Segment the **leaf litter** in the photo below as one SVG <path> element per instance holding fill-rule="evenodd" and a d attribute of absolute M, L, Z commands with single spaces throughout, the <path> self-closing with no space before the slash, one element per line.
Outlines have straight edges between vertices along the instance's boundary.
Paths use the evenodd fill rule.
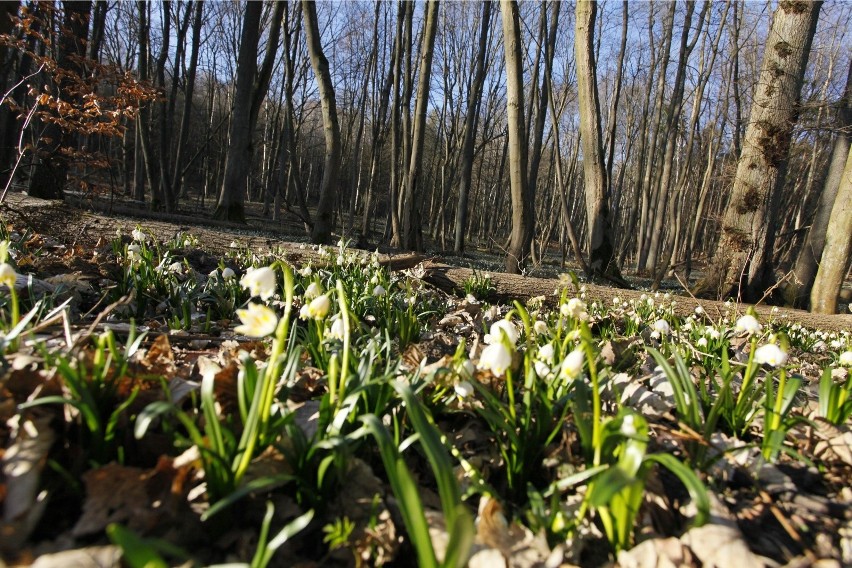
<path fill-rule="evenodd" d="M 431 377 L 433 388 L 447 393 L 433 409 L 436 423 L 456 453 L 456 477 L 476 514 L 476 538 L 469 555 L 469 566 L 541 566 L 618 564 L 624 566 L 832 565 L 852 563 L 852 493 L 846 483 L 852 470 L 852 433 L 848 424 L 831 424 L 817 414 L 814 399 L 807 400 L 790 430 L 789 454 L 770 464 L 761 459 L 758 419 L 741 438 L 718 430 L 706 441 L 679 420 L 672 385 L 642 348 L 650 338 L 626 337 L 602 340 L 599 351 L 602 363 L 613 371 L 602 388 L 603 403 L 608 410 L 630 407 L 650 422 L 650 448 L 683 457 L 687 441 L 707 445 L 709 460 L 704 476 L 710 488 L 711 516 L 706 525 L 689 528 L 690 503 L 681 484 L 656 469 L 648 479 L 638 513 L 634 546 L 616 552 L 609 549 L 597 517 L 582 521 L 568 540 L 555 543 L 542 526 L 533 530 L 522 509 L 503 499 L 505 458 L 495 447 L 495 435 L 478 415 L 482 400 L 453 395 L 455 354 L 461 343 L 475 361 L 484 347 L 485 330 L 508 313 L 510 307 L 429 291 L 445 308 L 415 340 L 399 352 L 402 376 Z M 116 565 L 122 552 L 105 537 L 106 528 L 117 522 L 144 538 L 164 540 L 190 552 L 195 564 L 248 560 L 255 549 L 264 497 L 275 503 L 277 527 L 299 516 L 309 507 L 287 491 L 258 489 L 237 505 L 246 524 L 212 530 L 228 536 L 202 552 L 210 539 L 197 505 L 206 498 L 197 445 L 174 446 L 164 433 L 118 441 L 122 451 L 105 464 L 81 464 L 81 420 L 73 407 L 44 405 L 19 412 L 17 405 L 45 396 L 69 396 L 68 388 L 54 370 L 46 368 L 40 345 L 67 345 L 68 329 L 48 328 L 3 358 L 0 409 L 4 424 L 2 498 L 5 515 L 0 548 L 11 561 L 44 566 L 68 565 L 85 556 L 89 565 Z M 230 318 L 214 319 L 205 326 L 198 317 L 177 330 L 164 317 L 144 317 L 140 326 L 119 305 L 106 321 L 93 321 L 93 314 L 105 307 L 103 292 L 116 284 L 115 258 L 106 242 L 97 250 L 68 249 L 55 256 L 20 256 L 17 264 L 35 276 L 25 287 L 31 303 L 41 297 L 71 301 L 72 337 L 80 365 L 93 366 L 96 354 L 88 340 L 110 328 L 120 340 L 132 332 L 148 331 L 120 376 L 109 376 L 115 384 L 114 406 L 136 397 L 119 415 L 116 429 L 123 430 L 147 405 L 161 400 L 193 412 L 204 377 L 212 377 L 217 412 L 223 417 L 240 414 L 241 361 L 250 356 L 261 369 L 269 364 L 269 343 L 235 336 Z M 376 456 L 352 456 L 323 468 L 339 467 L 343 486 L 325 496 L 324 518 L 278 553 L 280 564 L 376 565 L 405 563 L 412 553 L 399 503 Z M 318 422 L 328 375 L 307 353 L 288 391 L 287 409 L 307 440 L 332 425 Z M 420 454 L 407 458 L 427 510 L 426 519 L 437 558 L 443 558 L 449 538 L 434 477 Z M 549 446 L 544 468 L 551 480 L 584 470 L 579 432 L 568 422 Z M 293 473 L 298 466 L 273 445 L 254 459 L 245 482 Z M 818 349 L 791 352 L 808 385 L 814 385 L 826 361 Z M 589 485 L 580 480 L 553 510 L 562 521 L 576 511 Z M 195 248 L 182 256 L 199 282 L 215 262 Z M 737 337 L 731 344 L 731 360 L 748 361 L 749 342 Z M 473 377 L 497 393 L 506 391 L 501 378 L 479 371 Z M 327 546 L 332 525 L 349 526 L 339 546 Z M 62 490 L 63 475 L 77 482 Z M 179 424 L 162 419 L 170 428 L 180 430 Z"/>

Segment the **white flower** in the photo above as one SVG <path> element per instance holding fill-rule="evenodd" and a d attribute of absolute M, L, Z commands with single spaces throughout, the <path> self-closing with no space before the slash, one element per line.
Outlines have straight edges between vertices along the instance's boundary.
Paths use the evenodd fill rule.
<path fill-rule="evenodd" d="M 545 321 L 540 320 L 536 320 L 533 326 L 533 329 L 536 334 L 541 335 L 548 333 L 548 327 Z"/>
<path fill-rule="evenodd" d="M 637 430 L 635 426 L 635 417 L 631 414 L 627 414 L 622 420 L 622 424 L 620 430 L 623 435 L 627 437 L 634 436 L 637 434 Z"/>
<path fill-rule="evenodd" d="M 538 349 L 537 358 L 542 361 L 552 364 L 554 360 L 554 348 L 551 342 L 543 346 Z"/>
<path fill-rule="evenodd" d="M 299 318 L 303 320 L 307 320 L 310 316 L 309 310 L 309 306 L 308 305 L 304 305 L 300 308 L 299 317 Z"/>
<path fill-rule="evenodd" d="M 696 345 L 697 347 L 706 348 L 708 344 L 707 338 L 706 337 L 702 337 L 697 340 Z"/>
<path fill-rule="evenodd" d="M 323 291 L 321 285 L 316 282 L 313 282 L 306 288 L 304 296 L 306 300 L 312 300 L 322 295 Z"/>
<path fill-rule="evenodd" d="M 169 271 L 173 273 L 178 273 L 178 274 L 182 272 L 183 265 L 179 262 L 175 262 L 171 264 L 170 264 L 168 268 Z"/>
<path fill-rule="evenodd" d="M 671 329 L 669 323 L 665 320 L 659 319 L 655 321 L 652 327 L 654 331 L 661 335 L 666 335 L 670 333 Z"/>
<path fill-rule="evenodd" d="M 493 344 L 502 342 L 504 336 L 513 346 L 517 343 L 519 336 L 517 329 L 510 321 L 504 319 L 496 322 L 491 325 L 489 334 L 484 337 L 484 342 Z"/>
<path fill-rule="evenodd" d="M 227 267 L 222 271 L 222 277 L 225 281 L 229 281 L 235 277 L 235 272 L 231 268 Z"/>
<path fill-rule="evenodd" d="M 459 366 L 459 373 L 463 375 L 469 377 L 473 377 L 476 369 L 474 364 L 468 359 L 465 359 Z"/>
<path fill-rule="evenodd" d="M 788 354 L 775 344 L 774 343 L 770 343 L 757 348 L 754 354 L 754 361 L 758 364 L 767 364 L 773 367 L 784 365 L 788 358 Z"/>
<path fill-rule="evenodd" d="M 503 376 L 512 363 L 512 355 L 502 342 L 497 342 L 485 347 L 480 357 L 477 367 L 481 370 L 489 370 L 497 377 Z"/>
<path fill-rule="evenodd" d="M 454 387 L 455 392 L 459 397 L 463 399 L 471 396 L 474 392 L 474 387 L 469 381 L 465 380 L 455 384 Z"/>
<path fill-rule="evenodd" d="M 14 286 L 16 281 L 17 275 L 15 271 L 10 264 L 3 262 L 5 263 L 0 264 L 0 285 L 5 285 L 11 290 Z"/>
<path fill-rule="evenodd" d="M 561 315 L 584 321 L 588 319 L 588 316 L 586 304 L 578 298 L 571 298 L 567 303 L 560 306 L 560 311 Z"/>
<path fill-rule="evenodd" d="M 242 287 L 249 290 L 252 296 L 259 296 L 262 300 L 266 300 L 274 294 L 276 287 L 276 280 L 275 273 L 272 268 L 268 267 L 252 268 L 244 275 L 240 281 Z"/>
<path fill-rule="evenodd" d="M 147 241 L 147 237 L 145 233 L 140 229 L 137 226 L 137 228 L 133 230 L 131 234 L 134 241 L 146 242 Z"/>
<path fill-rule="evenodd" d="M 694 309 L 696 315 L 703 315 L 705 312 L 703 307 L 699 305 L 700 306 L 696 306 L 695 311 Z"/>
<path fill-rule="evenodd" d="M 538 377 L 543 378 L 547 378 L 551 373 L 551 367 L 542 361 L 538 360 L 534 362 L 534 369 Z"/>
<path fill-rule="evenodd" d="M 840 355 L 838 361 L 841 366 L 852 367 L 852 350 L 847 350 Z"/>
<path fill-rule="evenodd" d="M 738 319 L 735 325 L 735 333 L 741 333 L 745 332 L 746 334 L 751 335 L 758 333 L 762 330 L 762 326 L 753 315 L 747 314 Z"/>
<path fill-rule="evenodd" d="M 317 320 L 325 318 L 329 311 L 331 303 L 328 295 L 322 295 L 312 300 L 308 306 L 308 315 Z"/>
<path fill-rule="evenodd" d="M 376 285 L 373 290 L 372 292 L 373 296 L 377 297 L 381 297 L 385 295 L 386 295 L 386 289 L 380 285 Z"/>
<path fill-rule="evenodd" d="M 239 248 L 239 244 L 235 241 L 232 241 L 229 245 L 230 248 Z"/>
<path fill-rule="evenodd" d="M 128 245 L 127 250 L 127 255 L 129 260 L 137 260 L 141 258 L 141 247 L 135 243 Z"/>
<path fill-rule="evenodd" d="M 328 337 L 335 339 L 342 340 L 344 339 L 345 332 L 345 328 L 344 323 L 342 318 L 337 318 L 332 324 L 329 332 L 328 333 Z"/>
<path fill-rule="evenodd" d="M 371 285 L 375 285 L 379 284 L 379 280 L 378 275 L 373 275 L 370 280 Z"/>
<path fill-rule="evenodd" d="M 576 349 L 569 354 L 563 361 L 560 368 L 560 377 L 567 379 L 573 379 L 578 377 L 582 374 L 585 357 L 584 352 L 580 349 Z"/>
<path fill-rule="evenodd" d="M 262 304 L 253 303 L 249 303 L 246 309 L 238 309 L 236 312 L 242 323 L 235 328 L 235 332 L 252 337 L 264 337 L 274 332 L 277 326 L 278 318 L 273 310 Z"/>
<path fill-rule="evenodd" d="M 298 274 L 303 277 L 309 277 L 311 276 L 313 272 L 311 266 L 306 266 L 298 270 Z"/>

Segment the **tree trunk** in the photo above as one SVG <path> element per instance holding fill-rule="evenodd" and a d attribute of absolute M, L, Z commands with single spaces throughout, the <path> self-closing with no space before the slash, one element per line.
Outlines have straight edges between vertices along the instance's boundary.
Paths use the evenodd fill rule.
<path fill-rule="evenodd" d="M 37 160 L 29 185 L 29 195 L 45 199 L 62 199 L 70 167 L 63 150 L 76 150 L 77 143 L 75 133 L 66 131 L 55 123 L 51 122 L 46 124 L 41 137 L 51 141 L 37 152 Z M 77 74 L 82 73 L 81 60 L 86 54 L 86 42 L 92 5 L 91 1 L 63 1 L 63 25 L 65 29 L 59 40 L 58 66 Z M 68 81 L 60 79 L 57 86 L 62 99 L 69 102 L 76 97 L 68 91 Z"/>
<path fill-rule="evenodd" d="M 276 0 L 262 68 L 258 70 L 257 59 L 261 16 L 264 6 L 263 2 L 246 2 L 236 72 L 236 83 L 223 181 L 214 215 L 216 219 L 245 223 L 244 204 L 247 180 L 250 176 L 254 149 L 253 135 L 261 105 L 266 94 L 277 49 L 284 7 L 282 0 Z"/>
<path fill-rule="evenodd" d="M 623 284 L 615 257 L 613 231 L 611 226 L 601 131 L 601 118 L 596 79 L 596 66 L 593 49 L 593 34 L 597 5 L 589 0 L 578 0 L 576 8 L 575 51 L 577 75 L 586 206 L 588 228 L 589 266 L 591 277 L 601 277 Z"/>
<path fill-rule="evenodd" d="M 837 310 L 837 299 L 852 257 L 852 149 L 850 149 L 827 227 L 825 238 L 825 244 L 811 294 L 811 312 L 833 315 Z"/>
<path fill-rule="evenodd" d="M 526 133 L 524 117 L 523 64 L 520 21 L 518 3 L 514 0 L 501 0 L 501 9 L 507 81 L 507 112 L 509 167 L 512 211 L 511 220 L 511 235 L 506 258 L 506 273 L 519 274 L 523 271 L 529 257 L 535 222 L 534 213 L 534 191 L 527 184 L 527 160 Z"/>
<path fill-rule="evenodd" d="M 423 250 L 421 207 L 423 189 L 418 187 L 424 154 L 426 119 L 431 78 L 431 71 L 437 25 L 438 0 L 429 0 L 427 4 L 421 48 L 419 78 L 415 109 L 412 143 L 404 192 L 401 225 L 402 233 L 400 243 L 402 248 L 419 251 Z"/>
<path fill-rule="evenodd" d="M 817 206 L 817 210 L 806 239 L 797 259 L 792 280 L 787 286 L 784 292 L 785 303 L 790 306 L 803 307 L 810 295 L 817 269 L 818 260 L 824 254 L 827 228 L 832 209 L 843 174 L 845 158 L 850 149 L 852 120 L 852 63 L 850 63 L 844 95 L 838 106 L 837 131 L 832 151 L 831 162 Z"/>
<path fill-rule="evenodd" d="M 183 155 L 188 137 L 192 111 L 193 99 L 198 63 L 204 2 L 200 0 L 196 0 L 192 28 L 190 60 L 186 76 L 186 88 L 184 94 L 184 105 L 179 130 L 177 146 L 175 153 L 172 180 L 172 188 L 175 205 L 179 196 L 186 193 L 182 187 L 183 179 L 182 175 L 183 161 Z"/>
<path fill-rule="evenodd" d="M 486 69 L 485 63 L 487 56 L 488 41 L 492 4 L 490 0 L 483 0 L 479 40 L 476 58 L 473 84 L 468 99 L 467 113 L 465 117 L 464 134 L 461 152 L 462 156 L 462 162 L 457 209 L 454 231 L 454 252 L 458 254 L 463 253 L 465 244 L 464 239 L 468 219 L 467 214 L 469 194 L 472 181 L 472 173 L 474 157 L 475 141 Z"/>
<path fill-rule="evenodd" d="M 760 299 L 770 283 L 771 263 L 780 194 L 784 181 L 792 129 L 798 117 L 801 86 L 822 2 L 782 1 L 773 15 L 759 80 L 733 187 L 731 198 L 722 220 L 722 234 L 704 279 L 698 283 L 695 293 L 705 297 L 739 297 L 746 302 Z"/>
<path fill-rule="evenodd" d="M 323 126 L 325 137 L 325 162 L 319 200 L 311 236 L 312 241 L 318 244 L 331 241 L 333 207 L 336 200 L 338 189 L 338 174 L 341 156 L 341 136 L 338 121 L 334 89 L 330 74 L 328 61 L 323 53 L 317 17 L 315 1 L 303 0 L 302 4 L 305 29 L 306 42 L 318 85 L 322 108 Z"/>

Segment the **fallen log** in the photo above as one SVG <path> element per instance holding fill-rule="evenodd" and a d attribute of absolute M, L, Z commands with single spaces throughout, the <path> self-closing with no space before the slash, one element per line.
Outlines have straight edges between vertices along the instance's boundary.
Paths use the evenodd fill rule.
<path fill-rule="evenodd" d="M 824 315 L 812 314 L 803 310 L 747 304 L 734 304 L 729 308 L 725 302 L 708 300 L 672 293 L 675 314 L 682 317 L 694 313 L 699 305 L 711 319 L 719 320 L 729 311 L 733 310 L 733 314 L 744 314 L 752 306 L 762 322 L 786 320 L 797 322 L 806 328 L 837 332 L 852 330 L 852 314 Z M 501 273 L 489 273 L 494 290 L 487 298 L 479 298 L 494 303 L 511 303 L 514 299 L 524 303 L 533 298 L 542 297 L 546 305 L 556 307 L 563 288 L 568 287 L 568 298 L 580 295 L 570 279 L 537 278 Z M 472 269 L 456 267 L 433 261 L 426 261 L 422 280 L 450 294 L 463 295 L 465 281 L 473 277 L 475 273 Z M 640 298 L 644 295 L 654 297 L 654 292 L 623 289 L 584 283 L 585 301 L 590 304 L 596 301 L 611 305 L 616 297 L 622 302 Z M 481 270 L 476 273 L 482 275 Z"/>

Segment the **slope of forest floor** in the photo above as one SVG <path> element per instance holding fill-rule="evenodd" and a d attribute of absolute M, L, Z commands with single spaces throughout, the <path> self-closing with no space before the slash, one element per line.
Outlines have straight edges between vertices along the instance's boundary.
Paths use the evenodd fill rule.
<path fill-rule="evenodd" d="M 18 273 L 34 277 L 19 292 L 28 303 L 63 285 L 70 291 L 68 315 L 32 320 L 18 344 L 8 326 L 0 336 L 0 431 L 2 454 L 0 552 L 8 563 L 43 567 L 137 565 L 335 566 L 437 564 L 457 552 L 473 566 L 775 566 L 852 565 L 852 396 L 852 314 L 826 315 L 573 282 L 555 263 L 536 273 L 550 278 L 511 276 L 493 271 L 503 260 L 478 250 L 463 258 L 311 247 L 296 224 L 275 228 L 251 214 L 248 226 L 140 211 L 125 203 L 103 212 L 9 193 L 0 208 L 0 220 L 23 247 L 15 259 Z M 278 315 L 303 305 L 288 342 L 252 339 L 233 314 L 249 297 L 226 273 L 246 274 L 273 259 L 285 260 L 296 272 L 296 303 L 286 303 L 287 290 L 264 300 Z M 251 424 L 245 381 L 262 383 L 277 354 L 289 361 L 273 394 L 280 432 L 262 437 L 247 470 L 236 452 L 232 467 L 246 477 L 219 478 L 214 452 L 227 453 Z M 171 297 L 151 296 L 147 312 L 137 291 L 111 303 L 105 294 L 132 279 L 139 244 L 157 258 L 156 269 Z M 193 277 L 204 282 L 206 295 L 183 313 L 172 303 L 192 289 Z M 315 318 L 310 283 L 317 283 L 336 304 Z M 86 411 L 90 394 L 108 401 L 94 418 Z M 498 346 L 511 352 L 511 360 L 500 364 Z M 350 368 L 347 382 L 335 383 L 343 368 Z"/>

